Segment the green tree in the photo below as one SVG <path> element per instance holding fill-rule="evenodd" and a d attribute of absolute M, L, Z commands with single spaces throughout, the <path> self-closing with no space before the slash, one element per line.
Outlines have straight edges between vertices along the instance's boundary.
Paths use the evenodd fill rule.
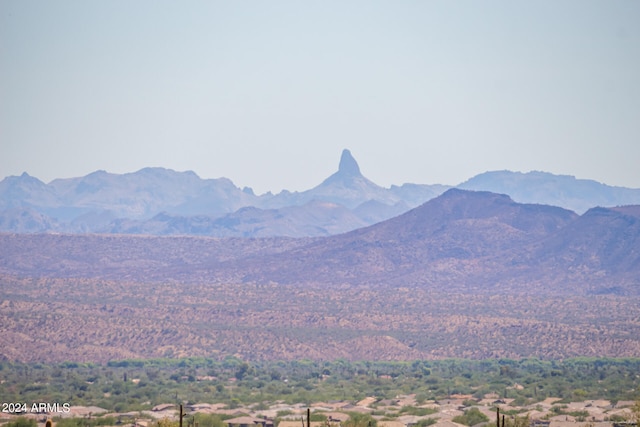
<path fill-rule="evenodd" d="M 635 425 L 640 427 L 640 399 L 635 402 L 635 403 L 631 408 L 631 413 L 630 420 L 636 423 L 637 424 Z"/>
<path fill-rule="evenodd" d="M 235 377 L 239 380 L 241 380 L 245 378 L 245 376 L 253 375 L 256 373 L 255 372 L 251 366 L 246 362 L 242 362 L 235 373 Z"/>
<path fill-rule="evenodd" d="M 349 413 L 350 418 L 348 420 L 342 423 L 342 427 L 376 427 L 377 423 L 375 419 L 370 414 L 356 413 Z"/>
<path fill-rule="evenodd" d="M 472 426 L 480 423 L 489 421 L 489 418 L 484 414 L 476 407 L 473 407 L 465 411 L 463 415 L 454 417 L 452 421 L 457 423 L 466 425 L 468 426 Z"/>
<path fill-rule="evenodd" d="M 530 425 L 530 421 L 528 416 L 524 417 L 521 417 L 515 416 L 513 417 L 509 417 L 505 418 L 505 420 L 504 427 L 527 427 Z"/>
<path fill-rule="evenodd" d="M 178 421 L 171 421 L 171 420 L 167 418 L 162 418 L 164 419 L 160 419 L 157 423 L 157 427 L 178 427 L 179 424 Z"/>
<path fill-rule="evenodd" d="M 220 416 L 213 414 L 208 414 L 196 413 L 194 417 L 194 421 L 201 427 L 224 427 L 225 425 Z"/>

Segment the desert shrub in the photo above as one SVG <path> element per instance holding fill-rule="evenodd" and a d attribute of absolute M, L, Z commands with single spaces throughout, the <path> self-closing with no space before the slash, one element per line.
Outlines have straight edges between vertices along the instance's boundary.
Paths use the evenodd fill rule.
<path fill-rule="evenodd" d="M 473 407 L 465 411 L 463 415 L 454 417 L 451 421 L 469 426 L 472 426 L 480 423 L 489 421 L 489 419 L 486 415 L 479 411 L 479 408 Z"/>

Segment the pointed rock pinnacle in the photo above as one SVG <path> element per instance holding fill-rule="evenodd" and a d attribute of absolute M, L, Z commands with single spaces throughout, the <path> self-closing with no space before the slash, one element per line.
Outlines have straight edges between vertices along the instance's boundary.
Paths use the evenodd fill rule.
<path fill-rule="evenodd" d="M 342 153 L 339 165 L 339 169 L 338 171 L 341 175 L 356 176 L 361 175 L 359 167 L 356 161 L 353 157 L 348 149 L 344 149 Z"/>

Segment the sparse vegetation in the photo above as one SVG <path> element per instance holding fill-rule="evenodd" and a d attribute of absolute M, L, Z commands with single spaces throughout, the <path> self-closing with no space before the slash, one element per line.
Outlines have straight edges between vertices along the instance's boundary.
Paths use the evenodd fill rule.
<path fill-rule="evenodd" d="M 349 413 L 350 416 L 348 420 L 342 423 L 341 422 L 342 427 L 377 427 L 377 422 L 370 414 L 356 413 Z"/>
<path fill-rule="evenodd" d="M 4 427 L 37 427 L 37 423 L 35 419 L 23 417 L 19 417 L 14 420 L 4 424 Z"/>
<path fill-rule="evenodd" d="M 505 418 L 504 427 L 528 427 L 530 426 L 530 422 L 529 418 L 525 416 L 525 417 L 514 416 L 512 417 Z"/>
<path fill-rule="evenodd" d="M 350 287 L 334 288 L 329 292 L 325 286 L 292 287 L 250 284 L 238 285 L 198 283 L 181 286 L 172 284 L 121 282 L 93 279 L 20 279 L 0 276 L 3 299 L 0 314 L 0 359 L 42 362 L 94 363 L 136 358 L 178 358 L 206 355 L 221 361 L 227 355 L 238 355 L 244 360 L 363 360 L 417 360 L 459 357 L 474 359 L 499 358 L 520 358 L 532 354 L 545 359 L 562 359 L 588 354 L 595 356 L 630 357 L 640 354 L 640 305 L 637 299 L 599 296 L 563 298 L 506 295 L 501 297 L 458 294 L 440 294 L 424 288 L 399 289 Z M 510 387 L 520 368 L 504 363 L 501 375 Z M 411 371 L 418 380 L 429 381 L 431 369 L 418 361 L 420 367 Z M 607 373 L 596 370 L 589 373 L 600 379 Z M 26 336 L 35 338 L 6 341 L 13 336 Z M 238 367 L 237 375 L 251 374 Z M 563 371 L 555 370 L 548 375 L 564 375 Z M 581 387 L 571 388 L 580 395 Z M 378 378 L 381 383 L 390 379 Z"/>
<path fill-rule="evenodd" d="M 112 426 L 116 425 L 118 420 L 114 417 L 109 416 L 105 417 L 97 416 L 99 417 L 83 418 L 56 418 L 55 427 L 91 427 Z"/>
<path fill-rule="evenodd" d="M 408 415 L 423 416 L 434 414 L 437 411 L 432 408 L 424 407 L 405 406 L 400 409 L 399 413 L 404 415 Z"/>
<path fill-rule="evenodd" d="M 469 426 L 473 426 L 481 423 L 489 421 L 489 419 L 486 415 L 479 411 L 479 409 L 473 406 L 472 408 L 465 410 L 464 414 L 460 416 L 454 417 L 452 421 L 465 425 Z"/>
<path fill-rule="evenodd" d="M 93 405 L 121 412 L 149 409 L 160 403 L 197 402 L 225 403 L 230 409 L 253 405 L 254 409 L 266 408 L 270 402 L 280 401 L 290 404 L 337 400 L 356 402 L 370 396 L 392 400 L 395 396 L 413 393 L 423 402 L 447 398 L 453 394 L 482 396 L 494 392 L 502 398 L 509 397 L 531 405 L 550 397 L 573 399 L 576 386 L 583 390 L 585 399 L 634 400 L 640 399 L 640 359 L 571 359 L 560 362 L 535 359 L 509 360 L 453 360 L 397 362 L 393 361 L 275 361 L 247 362 L 234 357 L 227 357 L 222 360 L 196 357 L 180 359 L 130 359 L 101 364 L 76 363 L 34 364 L 0 362 L 0 395 L 8 401 L 68 401 L 73 405 Z M 426 417 L 434 412 L 431 408 L 409 405 L 396 407 L 395 414 Z M 587 417 L 584 411 L 570 411 L 562 401 L 552 407 L 553 413 Z M 465 415 L 467 422 L 475 422 L 473 400 L 466 399 L 470 406 Z M 92 427 L 109 424 L 113 421 L 95 416 L 92 420 Z M 199 425 L 217 427 L 221 419 L 203 419 Z M 506 377 L 501 374 L 505 365 L 509 365 L 513 375 Z M 518 417 L 518 408 L 503 412 L 510 417 Z M 416 375 L 426 368 L 432 373 L 427 377 Z M 603 380 L 593 380 L 604 372 Z M 522 387 L 510 388 L 517 381 Z M 277 415 L 283 417 L 290 414 L 284 411 Z M 245 373 L 238 379 L 239 370 Z M 553 375 L 557 370 L 563 375 Z"/>

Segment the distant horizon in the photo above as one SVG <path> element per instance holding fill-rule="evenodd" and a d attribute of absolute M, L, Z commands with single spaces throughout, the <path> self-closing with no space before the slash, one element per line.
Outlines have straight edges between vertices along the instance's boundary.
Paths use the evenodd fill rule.
<path fill-rule="evenodd" d="M 385 188 L 389 188 L 394 185 L 413 184 L 417 184 L 457 186 L 472 178 L 486 173 L 499 172 L 507 172 L 523 174 L 538 173 L 550 174 L 556 176 L 570 177 L 579 180 L 593 181 L 607 186 L 634 189 L 640 189 L 640 184 L 636 186 L 621 185 L 601 180 L 591 176 L 580 176 L 573 174 L 539 169 L 519 170 L 507 168 L 498 168 L 496 169 L 489 169 L 472 174 L 456 183 L 446 182 L 425 182 L 411 181 L 399 182 L 389 181 L 390 183 L 386 185 L 378 182 L 362 171 L 362 174 L 376 184 Z M 152 169 L 156 168 L 170 170 L 180 173 L 187 172 L 193 172 L 201 179 L 216 179 L 225 178 L 230 180 L 239 188 L 249 187 L 255 190 L 255 187 L 249 183 L 240 185 L 236 181 L 233 177 L 229 176 L 218 175 L 206 176 L 194 169 L 180 169 L 158 165 L 149 165 L 130 170 L 114 171 L 109 169 L 101 168 L 95 169 L 82 174 L 67 174 L 63 176 L 48 177 L 44 178 L 27 170 L 2 176 L 1 175 L 0 180 L 13 176 L 20 176 L 25 173 L 47 184 L 59 179 L 71 179 L 83 177 L 96 172 L 105 172 L 116 175 L 132 174 L 140 171 L 144 169 Z M 270 192 L 275 194 L 281 191 L 304 191 L 319 184 L 330 175 L 336 172 L 339 158 L 335 160 L 335 169 L 328 168 L 325 177 L 308 187 L 293 190 L 285 186 L 276 191 L 269 189 L 265 191 L 255 194 L 264 194 Z M 357 163 L 362 166 L 360 162 Z"/>
<path fill-rule="evenodd" d="M 102 169 L 98 169 L 90 172 L 84 175 L 61 177 L 54 178 L 48 181 L 45 181 L 27 171 L 17 175 L 9 175 L 4 177 L 0 177 L 0 181 L 13 176 L 20 176 L 26 173 L 29 176 L 37 179 L 47 185 L 56 180 L 75 179 L 84 177 L 99 172 L 104 172 L 111 175 L 125 175 L 138 173 L 145 169 L 161 169 L 179 173 L 193 173 L 200 179 L 204 180 L 211 179 L 228 179 L 237 187 L 241 189 L 248 188 L 252 190 L 257 195 L 261 195 L 270 193 L 277 194 L 283 191 L 296 192 L 303 192 L 319 185 L 327 178 L 338 170 L 337 163 L 335 169 L 327 173 L 326 177 L 310 187 L 298 190 L 293 190 L 285 187 L 278 191 L 274 191 L 268 190 L 264 192 L 258 192 L 252 185 L 246 185 L 240 186 L 230 177 L 223 176 L 213 177 L 203 177 L 197 171 L 191 170 L 178 170 L 171 168 L 160 166 L 146 166 L 136 170 L 120 173 Z M 496 170 L 487 170 L 471 176 L 455 184 L 436 182 L 411 182 L 393 183 L 387 186 L 382 185 L 371 179 L 364 172 L 362 175 L 369 179 L 375 184 L 387 189 L 393 186 L 401 186 L 405 184 L 430 185 L 440 185 L 452 187 L 456 187 L 478 176 L 490 173 L 497 173 L 502 172 L 525 175 L 539 173 L 562 177 L 572 178 L 581 181 L 589 181 L 615 188 L 640 189 L 640 187 L 629 187 L 610 184 L 586 177 L 579 177 L 568 174 L 555 173 L 541 170 L 520 171 L 507 169 L 500 169 Z"/>
<path fill-rule="evenodd" d="M 504 0 L 443 2 L 343 2 L 301 3 L 284 0 L 253 4 L 195 0 L 184 3 L 144 0 L 133 2 L 32 2 L 5 0 L 0 7 L 0 177 L 27 173 L 43 181 L 84 176 L 98 169 L 121 174 L 151 166 L 196 173 L 204 179 L 227 177 L 239 187 L 252 187 L 256 193 L 298 191 L 313 187 L 334 171 L 342 148 L 349 146 L 367 178 L 386 188 L 397 183 L 427 183 L 454 185 L 488 170 L 545 171 L 627 188 L 640 188 L 640 78 L 640 2 L 583 0 L 518 2 Z"/>

